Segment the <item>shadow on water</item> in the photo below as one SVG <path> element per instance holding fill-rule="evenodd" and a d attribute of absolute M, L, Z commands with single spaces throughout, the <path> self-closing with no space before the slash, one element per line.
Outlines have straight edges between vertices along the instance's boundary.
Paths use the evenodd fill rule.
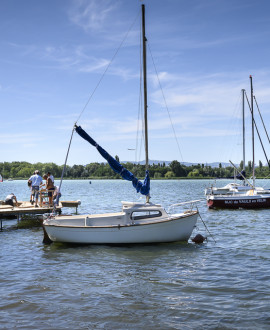
<path fill-rule="evenodd" d="M 136 255 L 136 256 L 140 255 L 143 257 L 147 256 L 151 256 L 154 258 L 159 258 L 167 254 L 174 254 L 183 255 L 187 256 L 199 250 L 203 250 L 207 249 L 207 242 L 200 244 L 196 244 L 192 242 L 185 242 L 163 243 L 141 244 L 83 244 L 65 243 L 55 242 L 49 245 L 44 245 L 44 251 L 49 252 L 65 252 L 73 254 L 74 253 L 107 253 L 117 255 Z"/>

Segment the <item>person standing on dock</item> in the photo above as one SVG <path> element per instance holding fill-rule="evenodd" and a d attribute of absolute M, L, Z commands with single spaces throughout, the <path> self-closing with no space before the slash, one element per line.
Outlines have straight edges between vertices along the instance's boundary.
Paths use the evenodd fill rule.
<path fill-rule="evenodd" d="M 53 206 L 53 193 L 55 188 L 53 182 L 50 177 L 51 176 L 43 175 L 43 179 L 46 180 L 46 190 L 48 191 L 49 205 L 49 206 Z"/>
<path fill-rule="evenodd" d="M 53 186 L 54 184 L 54 176 L 50 173 L 52 172 L 47 172 L 47 177 L 51 179 Z"/>
<path fill-rule="evenodd" d="M 38 207 L 38 201 L 40 185 L 43 183 L 42 178 L 40 175 L 40 173 L 37 169 L 34 173 L 34 175 L 31 176 L 28 181 L 31 181 L 32 183 L 31 187 L 33 196 L 34 196 L 35 203 L 35 207 Z"/>
<path fill-rule="evenodd" d="M 34 197 L 32 191 L 32 181 L 28 180 L 28 186 L 31 192 L 30 198 L 30 202 L 32 206 L 34 203 Z M 34 170 L 33 175 L 35 175 L 35 171 Z"/>

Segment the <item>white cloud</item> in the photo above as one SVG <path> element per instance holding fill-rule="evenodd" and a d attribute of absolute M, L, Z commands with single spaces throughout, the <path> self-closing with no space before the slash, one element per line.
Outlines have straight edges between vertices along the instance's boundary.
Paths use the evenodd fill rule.
<path fill-rule="evenodd" d="M 17 144 L 22 145 L 32 143 L 33 139 L 36 140 L 36 136 L 35 138 L 34 135 L 27 133 L 22 133 L 18 134 L 14 133 L 15 134 L 10 134 L 6 133 L 8 134 L 0 134 L 0 144 Z"/>
<path fill-rule="evenodd" d="M 26 149 L 30 148 L 33 148 L 37 146 L 38 146 L 38 144 L 30 143 L 26 143 L 21 146 L 24 148 L 28 148 Z"/>
<path fill-rule="evenodd" d="M 105 59 L 93 59 L 92 63 L 90 64 L 86 64 L 82 65 L 79 69 L 79 71 L 84 72 L 88 72 L 86 73 L 98 71 L 105 68 L 109 65 L 110 61 Z"/>
<path fill-rule="evenodd" d="M 175 109 L 177 108 L 182 109 L 186 107 L 194 113 L 209 116 L 216 115 L 220 117 L 226 117 L 231 116 L 234 109 L 235 102 L 238 98 L 242 88 L 246 89 L 248 96 L 249 94 L 249 84 L 248 75 L 242 72 L 222 73 L 208 76 L 196 74 L 193 74 L 193 78 L 184 75 L 170 74 L 163 72 L 159 78 L 163 86 L 163 89 L 168 107 Z M 266 86 L 270 84 L 269 78 L 263 76 L 257 71 L 256 90 L 254 87 L 254 93 L 256 94 L 264 100 L 269 94 L 269 88 Z M 157 90 L 151 94 L 152 100 L 157 104 L 164 106 L 164 101 L 160 91 Z M 154 85 L 157 89 L 157 84 Z M 256 92 L 258 89 L 258 95 Z"/>
<path fill-rule="evenodd" d="M 110 15 L 112 11 L 116 8 L 116 4 L 109 0 L 98 0 L 100 1 L 92 0 L 88 1 L 82 0 L 74 0 L 72 9 L 69 12 L 70 20 L 74 23 L 82 28 L 87 31 L 90 30 L 98 30 L 103 29 L 104 23 L 108 15 Z"/>

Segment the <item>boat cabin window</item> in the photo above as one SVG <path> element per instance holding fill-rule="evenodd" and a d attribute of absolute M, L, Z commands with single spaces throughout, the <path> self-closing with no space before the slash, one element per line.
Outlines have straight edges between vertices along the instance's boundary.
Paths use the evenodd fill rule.
<path fill-rule="evenodd" d="M 154 211 L 135 211 L 131 213 L 131 220 L 136 220 L 152 218 L 156 217 L 160 217 L 162 215 L 161 211 L 157 210 L 152 210 Z"/>

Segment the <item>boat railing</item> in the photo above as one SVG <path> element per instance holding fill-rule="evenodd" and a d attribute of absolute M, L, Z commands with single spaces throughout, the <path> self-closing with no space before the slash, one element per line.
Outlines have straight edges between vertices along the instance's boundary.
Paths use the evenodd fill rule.
<path fill-rule="evenodd" d="M 187 207 L 188 209 L 188 211 L 192 211 L 194 207 L 196 204 L 196 203 L 204 201 L 204 199 L 199 199 L 201 200 L 193 200 L 191 201 L 178 203 L 170 205 L 169 209 L 168 207 L 168 212 L 169 214 L 172 213 L 172 210 L 177 207 L 181 207 L 183 208 Z"/>

